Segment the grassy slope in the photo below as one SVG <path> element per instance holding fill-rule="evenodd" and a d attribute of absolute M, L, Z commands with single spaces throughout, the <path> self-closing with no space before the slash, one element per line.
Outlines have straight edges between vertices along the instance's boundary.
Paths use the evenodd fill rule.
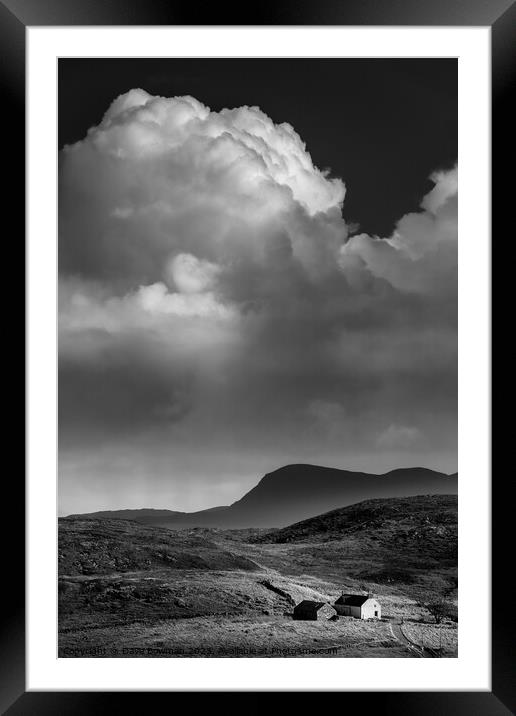
<path fill-rule="evenodd" d="M 288 566 L 297 573 L 306 572 L 335 579 L 346 575 L 364 582 L 364 586 L 393 584 L 408 594 L 415 594 L 421 588 L 431 589 L 437 592 L 451 591 L 456 584 L 457 554 L 457 496 L 426 496 L 406 498 L 371 500 L 327 513 L 282 529 L 251 536 L 250 542 L 259 545 L 262 561 L 264 549 L 276 568 L 284 569 Z"/>
<path fill-rule="evenodd" d="M 368 532 L 388 544 L 402 534 L 411 539 L 426 539 L 439 548 L 456 533 L 457 511 L 457 497 L 453 495 L 428 495 L 402 498 L 376 499 L 367 500 L 353 505 L 334 510 L 269 533 L 256 538 L 256 541 L 281 543 L 295 541 L 340 539 L 360 531 L 364 537 Z"/>
<path fill-rule="evenodd" d="M 115 572 L 121 572 L 162 568 L 203 570 L 210 569 L 229 570 L 233 569 L 252 570 L 258 567 L 249 560 L 222 548 L 210 539 L 186 532 L 177 532 L 123 520 L 100 520 L 76 518 L 60 518 L 59 523 L 59 573 L 69 575 L 109 574 Z"/>
<path fill-rule="evenodd" d="M 172 531 L 124 521 L 61 519 L 59 523 L 59 609 L 60 649 L 97 645 L 178 646 L 183 650 L 205 648 L 213 656 L 228 646 L 248 645 L 258 649 L 262 644 L 302 650 L 312 646 L 324 648 L 340 643 L 340 656 L 408 656 L 392 638 L 386 623 L 372 626 L 340 619 L 333 628 L 294 622 L 286 616 L 300 599 L 332 600 L 344 589 L 351 592 L 370 588 L 378 594 L 385 615 L 417 620 L 428 615 L 413 601 L 419 590 L 447 590 L 456 582 L 456 497 L 434 496 L 423 498 L 372 500 L 318 517 L 281 530 L 234 530 L 195 529 L 188 531 Z M 351 649 L 342 654 L 343 644 Z"/>

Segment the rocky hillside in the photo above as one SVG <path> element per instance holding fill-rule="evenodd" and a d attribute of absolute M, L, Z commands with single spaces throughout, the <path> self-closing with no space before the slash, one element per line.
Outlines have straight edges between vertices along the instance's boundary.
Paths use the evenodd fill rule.
<path fill-rule="evenodd" d="M 60 518 L 59 523 L 58 550 L 60 575 L 96 575 L 163 568 L 209 570 L 255 570 L 257 565 L 251 560 L 223 549 L 210 540 L 187 531 L 177 532 L 119 519 L 105 520 L 74 518 Z"/>
<path fill-rule="evenodd" d="M 411 540 L 443 541 L 447 543 L 456 538 L 457 530 L 457 497 L 453 495 L 428 495 L 402 498 L 393 498 L 368 500 L 328 512 L 258 537 L 256 541 L 267 541 L 279 543 L 302 541 L 325 541 L 339 539 L 358 532 L 363 532 L 376 539 L 396 536 Z"/>
<path fill-rule="evenodd" d="M 378 583 L 402 583 L 406 584 L 425 583 L 430 586 L 433 581 L 437 590 L 452 588 L 456 583 L 457 553 L 457 497 L 453 495 L 430 495 L 404 498 L 373 499 L 332 511 L 294 524 L 285 528 L 252 536 L 248 539 L 252 544 L 277 546 L 287 550 L 288 559 L 320 571 L 323 565 L 334 565 L 335 572 Z"/>

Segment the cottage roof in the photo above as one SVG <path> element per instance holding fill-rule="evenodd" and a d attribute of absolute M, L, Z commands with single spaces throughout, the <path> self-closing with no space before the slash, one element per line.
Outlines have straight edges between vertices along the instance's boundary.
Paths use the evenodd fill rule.
<path fill-rule="evenodd" d="M 370 598 L 368 595 L 346 594 L 342 594 L 335 602 L 335 604 L 351 606 L 361 606 Z"/>
<path fill-rule="evenodd" d="M 318 602 L 310 600 L 304 600 L 295 606 L 295 609 L 304 610 L 313 610 L 317 611 L 327 603 L 325 602 Z"/>

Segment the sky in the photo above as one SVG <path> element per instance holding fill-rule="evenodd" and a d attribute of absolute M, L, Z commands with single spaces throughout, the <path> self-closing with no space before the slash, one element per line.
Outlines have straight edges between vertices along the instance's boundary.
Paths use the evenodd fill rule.
<path fill-rule="evenodd" d="M 420 465 L 449 472 L 457 470 L 457 68 L 454 60 L 65 60 L 59 62 L 59 514 L 105 509 L 155 507 L 190 511 L 234 502 L 266 473 L 294 461 L 380 473 L 396 467 Z"/>

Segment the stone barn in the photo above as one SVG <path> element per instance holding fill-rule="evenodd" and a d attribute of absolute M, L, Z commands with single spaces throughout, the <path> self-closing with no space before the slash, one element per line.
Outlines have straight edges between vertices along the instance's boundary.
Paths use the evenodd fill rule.
<path fill-rule="evenodd" d="M 304 600 L 294 607 L 293 616 L 294 620 L 322 620 L 329 619 L 336 615 L 336 609 L 328 603 L 308 600 Z"/>
<path fill-rule="evenodd" d="M 338 615 L 345 616 L 350 616 L 361 619 L 381 618 L 381 607 L 378 601 L 371 595 L 343 594 L 334 602 L 334 607 Z"/>

